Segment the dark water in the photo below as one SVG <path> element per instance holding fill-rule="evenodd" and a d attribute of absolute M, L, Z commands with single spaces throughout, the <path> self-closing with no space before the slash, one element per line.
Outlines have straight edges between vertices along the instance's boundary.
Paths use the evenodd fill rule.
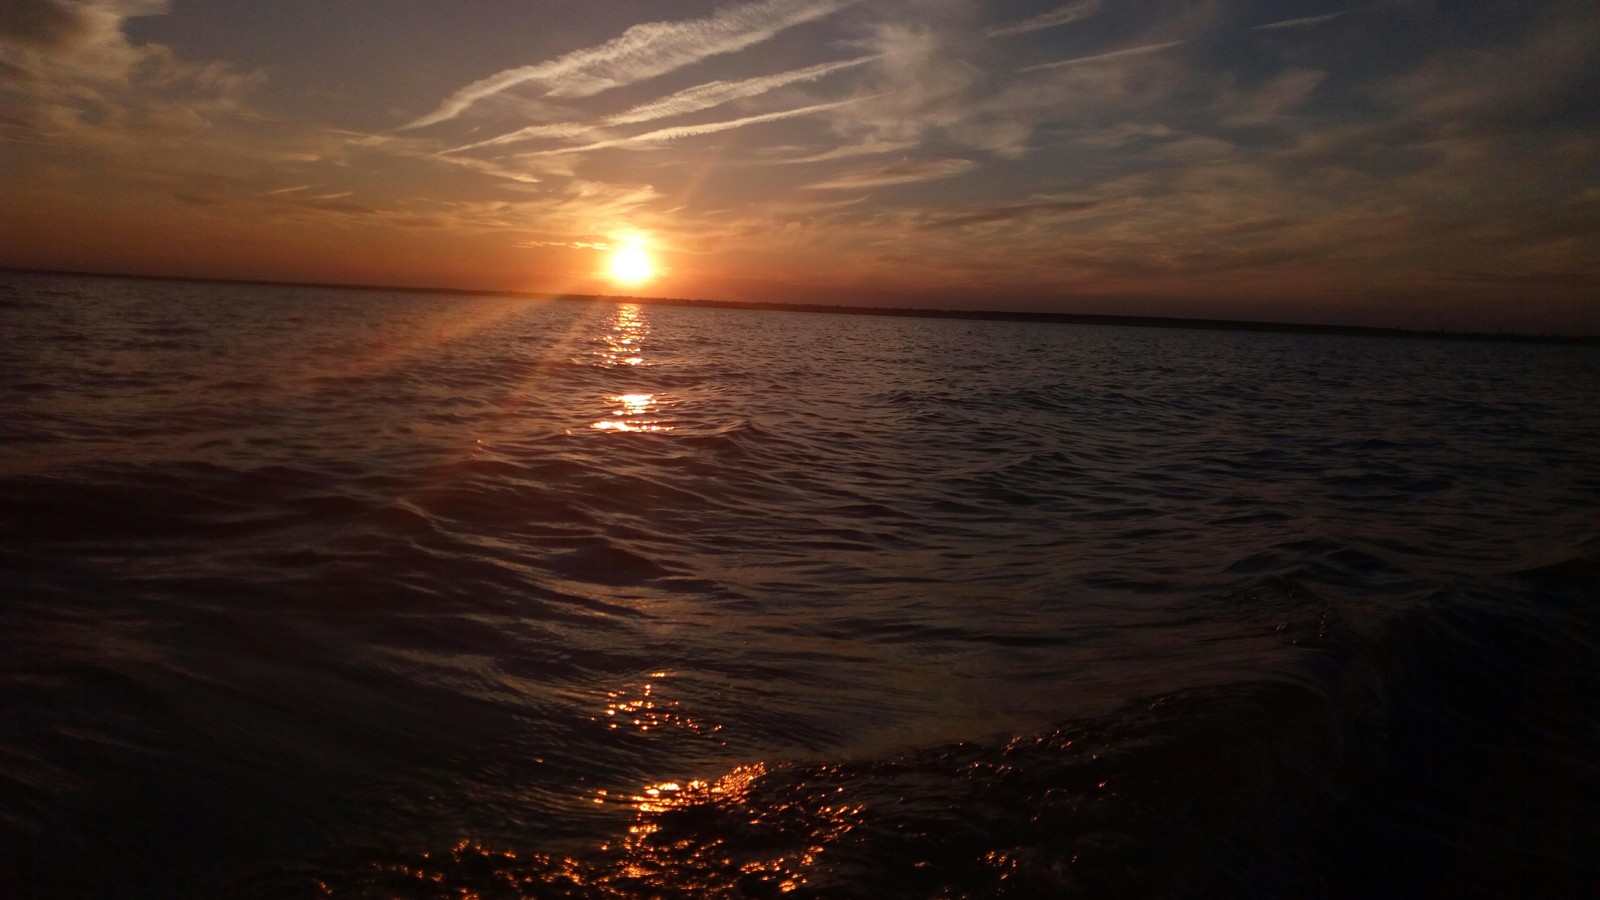
<path fill-rule="evenodd" d="M 723 897 L 1596 896 L 1600 839 L 1600 352 L 1585 348 L 831 316 L 6 275 L 0 282 L 0 848 L 6 897 Z"/>

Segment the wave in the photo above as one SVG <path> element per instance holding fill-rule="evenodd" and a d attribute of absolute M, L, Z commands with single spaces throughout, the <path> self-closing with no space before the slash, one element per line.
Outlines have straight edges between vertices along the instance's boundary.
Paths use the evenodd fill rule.
<path fill-rule="evenodd" d="M 1600 623 L 1592 604 L 1600 589 L 1600 554 L 1588 554 L 1437 597 L 1364 630 L 1329 620 L 1327 606 L 1302 584 L 1278 578 L 1214 602 L 1298 611 L 1291 665 L 1277 677 L 1180 690 L 1131 701 L 1113 712 L 997 743 L 965 742 L 861 760 L 751 763 L 703 780 L 668 781 L 604 800 L 629 812 L 625 827 L 595 847 L 530 848 L 501 832 L 415 852 L 370 848 L 357 865 L 349 858 L 304 860 L 225 885 L 242 895 L 287 896 L 321 881 L 333 896 L 794 897 L 839 898 L 1117 897 L 1592 896 L 1600 875 L 1592 849 L 1600 840 L 1600 764 L 1591 744 L 1600 722 Z"/>
<path fill-rule="evenodd" d="M 0 883 L 8 896 L 742 896 L 887 897 L 1471 895 L 1514 886 L 1558 896 L 1593 873 L 1581 850 L 1595 835 L 1594 547 L 1569 542 L 1593 533 L 1600 437 L 1591 402 L 1599 358 L 1539 348 L 838 317 L 261 288 L 6 278 L 8 353 L 0 372 L 0 711 Z"/>

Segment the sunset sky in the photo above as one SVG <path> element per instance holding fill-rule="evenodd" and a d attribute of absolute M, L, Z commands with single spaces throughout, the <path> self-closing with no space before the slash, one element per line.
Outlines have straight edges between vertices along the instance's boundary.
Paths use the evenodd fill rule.
<path fill-rule="evenodd" d="M 110 272 L 788 302 L 1191 316 L 1453 328 L 1600 332 L 1600 19 L 1594 0 L 1462 3 L 1043 0 L 763 0 L 573 3 L 542 0 L 389 0 L 364 4 L 321 0 L 4 0 L 0 23 L 0 265 Z M 654 275 L 631 285 L 611 278 L 610 257 L 625 245 L 648 255 Z"/>

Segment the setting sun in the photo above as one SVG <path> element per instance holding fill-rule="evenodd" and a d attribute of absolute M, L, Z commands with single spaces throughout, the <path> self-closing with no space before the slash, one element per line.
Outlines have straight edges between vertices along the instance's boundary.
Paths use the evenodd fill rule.
<path fill-rule="evenodd" d="M 652 276 L 654 269 L 650 256 L 640 247 L 631 245 L 620 248 L 612 255 L 609 265 L 610 274 L 613 280 L 628 284 L 636 284 L 644 281 Z"/>

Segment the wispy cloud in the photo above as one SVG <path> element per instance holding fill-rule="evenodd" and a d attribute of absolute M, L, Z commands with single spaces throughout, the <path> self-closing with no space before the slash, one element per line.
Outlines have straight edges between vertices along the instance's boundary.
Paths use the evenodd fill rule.
<path fill-rule="evenodd" d="M 515 242 L 514 246 L 530 248 L 552 247 L 585 250 L 609 250 L 618 245 L 614 242 L 597 239 L 591 240 L 545 240 L 529 239 Z"/>
<path fill-rule="evenodd" d="M 826 151 L 802 157 L 774 160 L 778 164 L 805 164 L 908 150 L 917 144 L 913 141 L 887 141 L 870 139 L 864 142 L 839 147 Z"/>
<path fill-rule="evenodd" d="M 735 81 L 714 81 L 692 87 L 589 123 L 569 122 L 530 126 L 504 135 L 449 150 L 454 152 L 533 139 L 574 137 L 592 133 L 604 128 L 645 122 L 682 115 L 757 96 L 791 84 L 816 80 L 835 72 L 859 66 L 874 60 L 877 56 L 865 56 L 852 59 L 825 63 L 780 73 Z"/>
<path fill-rule="evenodd" d="M 1003 224 L 1040 218 L 1055 217 L 1083 212 L 1100 206 L 1103 201 L 1095 199 L 1045 199 L 1022 203 L 978 207 L 935 213 L 927 216 L 927 226 L 934 228 L 951 228 L 995 224 Z"/>
<path fill-rule="evenodd" d="M 578 50 L 538 64 L 508 69 L 460 89 L 432 112 L 403 127 L 418 128 L 453 119 L 475 103 L 513 87 L 530 83 L 544 86 L 549 97 L 589 97 L 609 89 L 664 74 L 711 57 L 735 52 L 769 39 L 786 29 L 827 16 L 856 0 L 763 0 L 755 3 L 725 8 L 705 18 L 670 22 L 654 22 L 632 26 L 615 39 L 594 47 Z"/>
<path fill-rule="evenodd" d="M 1004 38 L 1072 24 L 1096 13 L 1101 8 L 1100 0 L 1081 0 L 1031 18 L 1015 22 L 991 27 L 983 32 L 984 36 L 990 38 Z"/>
<path fill-rule="evenodd" d="M 869 38 L 871 45 L 883 58 L 881 65 L 874 66 L 863 85 L 876 93 L 870 102 L 862 102 L 832 124 L 837 132 L 883 142 L 921 142 L 928 134 L 953 126 L 969 114 L 975 94 L 983 89 L 983 72 L 962 57 L 958 45 L 964 41 L 944 30 L 923 23 L 885 23 L 874 28 Z"/>
<path fill-rule="evenodd" d="M 865 56 L 852 59 L 825 63 L 791 71 L 734 82 L 716 81 L 690 88 L 649 103 L 642 104 L 606 120 L 607 124 L 615 125 L 636 123 L 685 114 L 721 105 L 735 100 L 753 97 L 790 84 L 819 79 L 834 72 L 859 66 L 879 57 Z"/>
<path fill-rule="evenodd" d="M 903 160 L 883 167 L 846 174 L 811 186 L 817 189 L 857 189 L 934 180 L 953 176 L 971 169 L 975 164 L 971 160 L 954 158 L 929 160 Z"/>
<path fill-rule="evenodd" d="M 193 65 L 182 62 L 170 48 L 155 43 L 134 44 L 123 31 L 128 19 L 164 15 L 169 11 L 167 0 L 8 0 L 0 17 L 0 56 L 7 83 L 0 83 L 0 88 L 23 88 L 37 98 L 54 98 L 73 105 L 91 98 L 99 102 L 110 102 L 111 95 L 126 95 L 139 88 L 198 90 L 209 94 L 234 96 L 256 83 L 259 76 L 240 72 L 220 63 Z"/>
<path fill-rule="evenodd" d="M 1170 41 L 1122 49 L 1098 54 L 1071 58 L 1027 67 L 1022 72 L 1054 69 L 1106 61 L 1127 57 L 1142 55 L 1158 52 L 1185 43 L 1185 41 Z"/>
<path fill-rule="evenodd" d="M 1284 20 L 1253 26 L 1250 30 L 1258 31 L 1287 29 L 1314 26 L 1335 20 L 1347 14 L 1347 10 L 1323 15 Z"/>
<path fill-rule="evenodd" d="M 541 179 L 532 173 L 496 163 L 492 161 L 460 156 L 434 155 L 434 159 L 493 176 L 527 184 L 539 183 Z"/>
<path fill-rule="evenodd" d="M 4 13 L 0 15 L 0 43 L 10 44 L 24 56 L 30 52 L 60 60 L 69 60 L 78 69 L 108 76 L 118 74 L 140 58 L 141 52 L 128 43 L 121 30 L 125 20 L 132 17 L 160 15 L 168 11 L 167 0 L 80 0 L 76 2 L 58 2 L 54 0 L 10 0 Z"/>
<path fill-rule="evenodd" d="M 1217 96 L 1213 105 L 1219 115 L 1219 121 L 1229 125 L 1245 125 L 1258 124 L 1283 115 L 1303 103 L 1326 79 L 1326 72 L 1311 70 L 1289 70 L 1250 91 L 1227 91 Z"/>
<path fill-rule="evenodd" d="M 761 123 L 814 114 L 844 106 L 858 101 L 853 98 L 792 109 L 744 117 L 739 119 L 666 128 L 628 137 L 598 141 L 585 145 L 520 154 L 518 158 L 525 158 L 585 152 L 616 147 L 653 144 L 689 137 L 715 133 Z"/>

